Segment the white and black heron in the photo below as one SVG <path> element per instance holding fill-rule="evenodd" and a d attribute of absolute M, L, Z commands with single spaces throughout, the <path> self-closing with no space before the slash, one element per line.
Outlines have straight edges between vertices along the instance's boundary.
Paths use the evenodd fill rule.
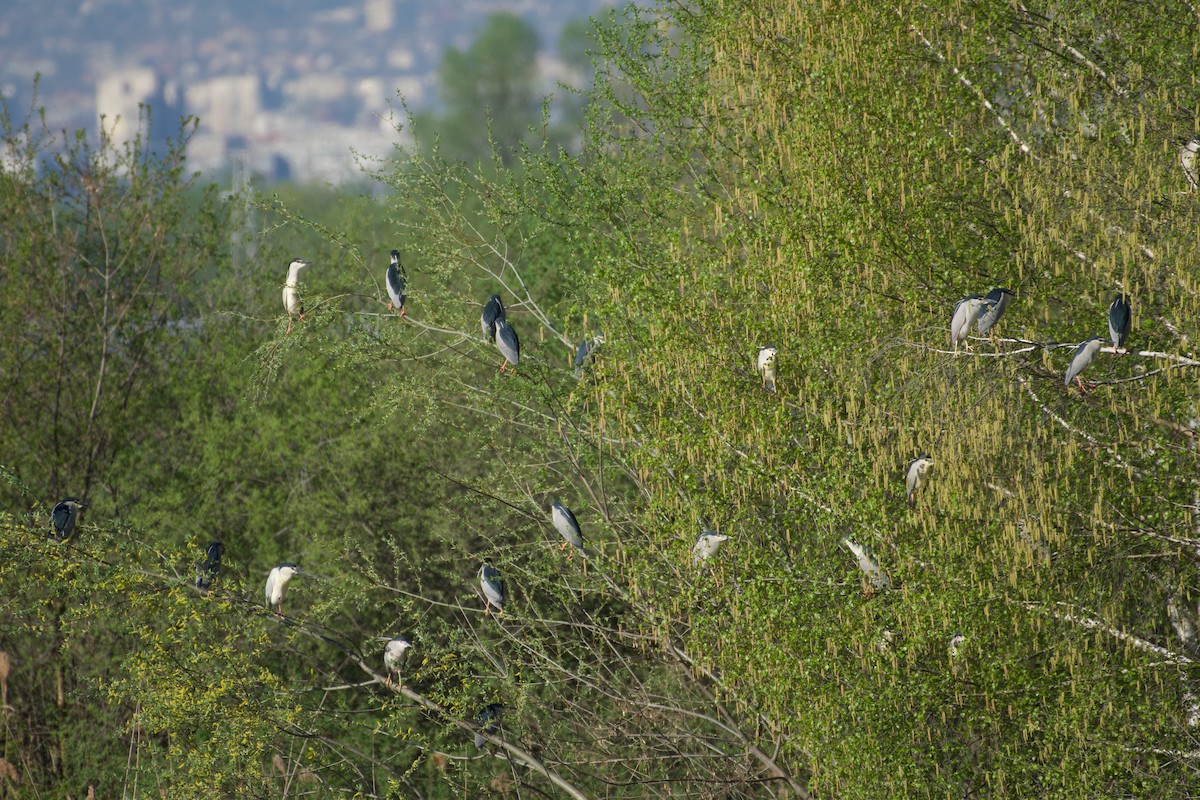
<path fill-rule="evenodd" d="M 295 563 L 285 562 L 273 567 L 268 576 L 265 587 L 266 606 L 280 617 L 284 617 L 283 608 L 283 600 L 287 585 L 294 576 L 304 574 Z"/>
<path fill-rule="evenodd" d="M 960 654 L 962 648 L 965 644 L 967 640 L 966 635 L 960 632 L 954 632 L 948 643 L 947 650 L 948 654 L 951 659 L 957 658 Z"/>
<path fill-rule="evenodd" d="M 73 497 L 67 497 L 56 504 L 51 513 L 51 529 L 47 537 L 58 543 L 64 542 L 73 536 L 79 512 L 82 508 L 86 508 L 87 504 Z"/>
<path fill-rule="evenodd" d="M 492 703 L 483 707 L 476 715 L 476 724 L 479 730 L 474 734 L 474 744 L 478 750 L 483 750 L 487 743 L 485 735 L 492 735 L 498 730 L 501 711 L 505 706 L 501 703 Z"/>
<path fill-rule="evenodd" d="M 705 530 L 698 537 L 693 547 L 693 566 L 703 566 L 718 550 L 722 544 L 731 537 L 713 530 Z"/>
<path fill-rule="evenodd" d="M 977 330 L 980 335 L 988 335 L 991 330 L 1002 316 L 1014 294 L 1011 290 L 1003 287 L 998 287 L 992 289 L 984 298 L 986 304 L 977 318 Z"/>
<path fill-rule="evenodd" d="M 863 594 L 871 595 L 878 591 L 889 589 L 892 585 L 889 577 L 882 569 L 879 562 L 872 549 L 866 545 L 861 545 L 847 537 L 842 539 L 842 543 L 856 558 L 860 569 L 869 582 L 869 590 Z"/>
<path fill-rule="evenodd" d="M 1127 340 L 1131 329 L 1131 305 L 1127 296 L 1123 293 L 1117 293 L 1110 305 L 1108 311 L 1108 325 L 1109 337 L 1115 349 L 1121 349 Z"/>
<path fill-rule="evenodd" d="M 385 679 L 389 684 L 393 683 L 391 676 L 395 676 L 395 685 L 403 687 L 402 672 L 403 666 L 409 655 L 409 651 L 413 646 L 403 635 L 393 637 L 381 637 L 381 640 L 386 642 L 383 653 L 383 661 L 387 675 Z"/>
<path fill-rule="evenodd" d="M 520 345 L 516 332 L 502 316 L 495 321 L 495 343 L 504 359 L 499 371 L 503 372 L 510 364 L 514 373 L 520 357 Z"/>
<path fill-rule="evenodd" d="M 224 550 L 223 544 L 219 541 L 214 541 L 206 549 L 205 558 L 197 563 L 196 586 L 202 595 L 207 595 L 220 570 L 221 561 Z"/>
<path fill-rule="evenodd" d="M 577 520 L 571 509 L 554 500 L 551 505 L 551 517 L 553 525 L 564 540 L 559 550 L 564 549 L 569 545 L 579 552 L 582 557 L 586 557 L 581 529 Z"/>
<path fill-rule="evenodd" d="M 910 461 L 908 467 L 906 477 L 906 491 L 907 501 L 910 508 L 916 508 L 916 493 L 927 483 L 927 474 L 933 465 L 933 459 L 928 454 L 922 454 Z"/>
<path fill-rule="evenodd" d="M 776 391 L 776 368 L 777 348 L 773 346 L 767 346 L 760 349 L 757 359 L 757 366 L 762 381 L 762 385 L 765 390 L 772 393 Z"/>
<path fill-rule="evenodd" d="M 485 614 L 490 614 L 492 607 L 499 614 L 503 612 L 503 608 L 506 598 L 505 584 L 498 571 L 490 562 L 484 561 L 479 572 L 480 586 L 485 599 Z"/>
<path fill-rule="evenodd" d="M 494 344 L 496 336 L 496 321 L 505 319 L 505 309 L 499 294 L 493 294 L 483 308 L 481 316 L 482 335 Z"/>
<path fill-rule="evenodd" d="M 593 336 L 590 340 L 586 338 L 580 341 L 575 352 L 574 362 L 574 369 L 577 374 L 581 372 L 589 358 L 595 359 L 595 350 L 605 343 L 605 335 L 601 333 Z"/>
<path fill-rule="evenodd" d="M 400 260 L 400 254 L 398 250 L 392 250 L 390 254 L 391 263 L 386 271 L 385 280 L 386 287 L 389 298 L 388 310 L 396 309 L 402 318 L 406 312 L 406 298 L 407 277 L 406 272 Z"/>
<path fill-rule="evenodd" d="M 289 318 L 286 333 L 290 333 L 292 326 L 292 316 L 298 316 L 300 320 L 304 321 L 304 312 L 303 303 L 299 293 L 300 273 L 309 266 L 310 262 L 297 258 L 290 261 L 286 280 L 283 290 L 283 303 Z"/>
<path fill-rule="evenodd" d="M 1102 341 L 1100 337 L 1091 337 L 1078 345 L 1074 351 L 1064 377 L 1064 385 L 1069 386 L 1073 379 L 1077 381 L 1081 393 L 1086 393 L 1088 389 L 1081 377 L 1082 373 L 1092 362 L 1101 349 Z"/>
<path fill-rule="evenodd" d="M 1180 162 L 1190 185 L 1193 189 L 1200 188 L 1200 174 L 1197 170 L 1197 153 L 1200 153 L 1200 133 L 1188 139 L 1180 148 Z"/>
<path fill-rule="evenodd" d="M 988 305 L 986 300 L 978 294 L 965 297 L 956 303 L 952 317 L 950 329 L 950 340 L 952 347 L 957 351 L 958 343 L 965 343 L 968 337 L 971 326 L 975 324 Z"/>

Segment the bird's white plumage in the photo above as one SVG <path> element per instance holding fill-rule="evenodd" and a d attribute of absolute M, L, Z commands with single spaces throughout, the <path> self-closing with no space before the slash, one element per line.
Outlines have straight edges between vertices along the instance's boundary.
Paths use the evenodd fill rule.
<path fill-rule="evenodd" d="M 505 589 L 498 570 L 488 563 L 484 563 L 481 567 L 479 575 L 480 579 L 480 585 L 489 606 L 496 608 L 498 612 L 502 611 L 505 600 Z"/>
<path fill-rule="evenodd" d="M 952 318 L 950 330 L 951 345 L 956 348 L 959 343 L 966 340 L 971 326 L 976 323 L 980 314 L 987 308 L 988 303 L 984 298 L 977 295 L 973 295 L 962 299 L 956 304 Z"/>
<path fill-rule="evenodd" d="M 762 379 L 764 388 L 769 392 L 774 392 L 776 389 L 776 366 L 777 348 L 773 346 L 770 346 L 761 348 L 758 354 L 757 362 L 758 370 Z"/>
<path fill-rule="evenodd" d="M 581 530 L 577 521 L 570 509 L 555 501 L 551 506 L 552 523 L 565 541 L 585 556 Z"/>
<path fill-rule="evenodd" d="M 1200 174 L 1197 170 L 1197 155 L 1200 151 L 1200 134 L 1190 138 L 1180 149 L 1180 163 L 1190 184 L 1194 188 L 1200 188 Z"/>
<path fill-rule="evenodd" d="M 869 546 L 860 545 L 847 537 L 842 540 L 842 544 L 856 557 L 860 569 L 867 577 L 875 589 L 888 589 L 891 584 L 890 579 L 882 570 L 878 560 Z"/>
<path fill-rule="evenodd" d="M 508 364 L 516 367 L 519 361 L 519 341 L 514 330 L 504 318 L 497 318 L 495 322 L 495 342 L 498 349 Z"/>
<path fill-rule="evenodd" d="M 906 477 L 906 488 L 907 498 L 910 505 L 915 504 L 915 495 L 925 483 L 927 479 L 926 475 L 933 465 L 933 461 L 929 456 L 923 455 L 912 460 L 909 465 Z"/>
<path fill-rule="evenodd" d="M 705 562 L 717 552 L 723 542 L 727 541 L 729 536 L 712 531 L 704 531 L 698 538 L 693 548 L 693 564 L 699 565 Z"/>
<path fill-rule="evenodd" d="M 303 313 L 298 287 L 300 274 L 302 270 L 308 266 L 309 262 L 299 259 L 295 259 L 290 263 L 287 278 L 283 290 L 283 300 L 286 312 L 290 315 Z"/>
<path fill-rule="evenodd" d="M 959 654 L 963 645 L 966 643 L 967 638 L 964 634 L 956 632 L 952 636 L 948 644 L 948 655 L 952 658 L 956 658 Z"/>
<path fill-rule="evenodd" d="M 1086 369 L 1094 359 L 1102 347 L 1102 340 L 1098 337 L 1092 337 L 1079 345 L 1074 352 L 1065 375 L 1064 385 L 1068 385 Z"/>
<path fill-rule="evenodd" d="M 268 576 L 265 587 L 265 596 L 267 606 L 278 613 L 282 612 L 282 603 L 287 585 L 295 574 L 299 574 L 299 569 L 293 564 L 281 564 L 273 567 Z"/>
<path fill-rule="evenodd" d="M 403 637 L 398 636 L 388 640 L 384 650 L 383 658 L 385 667 L 388 672 L 399 676 L 403 665 L 407 659 L 409 650 L 412 646 L 410 642 Z"/>

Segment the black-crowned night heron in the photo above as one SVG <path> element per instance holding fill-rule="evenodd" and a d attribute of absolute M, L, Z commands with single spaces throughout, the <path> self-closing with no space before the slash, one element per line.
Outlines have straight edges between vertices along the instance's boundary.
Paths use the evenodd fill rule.
<path fill-rule="evenodd" d="M 948 655 L 952 658 L 957 658 L 967 638 L 962 632 L 955 632 L 951 637 L 948 644 Z"/>
<path fill-rule="evenodd" d="M 1115 348 L 1119 349 L 1123 347 L 1128 338 L 1131 327 L 1131 305 L 1127 296 L 1120 292 L 1115 296 L 1108 309 L 1108 325 L 1109 337 Z"/>
<path fill-rule="evenodd" d="M 763 387 L 769 392 L 776 392 L 776 364 L 777 348 L 773 346 L 768 346 L 760 349 L 757 359 L 757 365 L 762 381 Z"/>
<path fill-rule="evenodd" d="M 1069 386 L 1073 379 L 1077 380 L 1080 392 L 1085 394 L 1088 390 L 1082 380 L 1081 374 L 1092 362 L 1102 347 L 1102 341 L 1100 337 L 1091 337 L 1080 344 L 1074 351 L 1064 377 L 1064 385 Z"/>
<path fill-rule="evenodd" d="M 391 262 L 386 272 L 385 280 L 387 292 L 390 299 L 388 310 L 396 308 L 402 318 L 406 312 L 406 294 L 407 276 L 404 268 L 400 261 L 400 254 L 398 250 L 392 250 L 390 254 Z"/>
<path fill-rule="evenodd" d="M 502 316 L 495 321 L 495 343 L 504 359 L 499 371 L 504 372 L 507 365 L 511 365 L 514 373 L 519 360 L 520 352 L 520 344 L 515 331 Z"/>
<path fill-rule="evenodd" d="M 299 567 L 294 563 L 286 562 L 273 567 L 268 576 L 265 587 L 266 606 L 279 616 L 283 618 L 283 600 L 287 585 L 294 576 L 303 574 Z"/>
<path fill-rule="evenodd" d="M 564 550 L 568 544 L 586 558 L 581 530 L 579 525 L 572 511 L 567 507 L 554 500 L 551 505 L 551 516 L 553 524 L 564 540 L 560 548 Z"/>
<path fill-rule="evenodd" d="M 922 454 L 909 462 L 906 477 L 906 487 L 907 501 L 910 508 L 916 508 L 916 494 L 927 481 L 927 474 L 934 464 L 930 455 Z"/>
<path fill-rule="evenodd" d="M 407 639 L 401 636 L 391 637 L 392 638 L 382 637 L 387 642 L 384 648 L 383 657 L 385 669 L 389 676 L 395 675 L 395 685 L 403 686 L 402 675 L 403 665 L 407 659 L 412 645 Z M 388 676 L 387 680 L 390 684 L 392 680 Z"/>
<path fill-rule="evenodd" d="M 984 297 L 986 304 L 979 315 L 977 321 L 977 330 L 980 335 L 987 335 L 1001 317 L 1014 294 L 1010 289 L 998 287 L 993 289 Z"/>
<path fill-rule="evenodd" d="M 597 348 L 606 342 L 604 334 L 596 334 L 591 340 L 585 339 L 580 341 L 577 347 L 574 359 L 574 368 L 577 373 L 581 371 L 589 357 L 594 355 Z"/>
<path fill-rule="evenodd" d="M 506 591 L 504 582 L 501 578 L 498 570 L 488 562 L 485 561 L 481 566 L 479 574 L 480 584 L 485 600 L 485 614 L 489 614 L 494 607 L 497 613 L 502 613 L 506 597 Z"/>
<path fill-rule="evenodd" d="M 1200 133 L 1188 139 L 1182 146 L 1180 150 L 1180 163 L 1192 188 L 1200 188 L 1200 174 L 1197 170 L 1197 154 L 1200 150 Z"/>
<path fill-rule="evenodd" d="M 505 310 L 499 294 L 493 294 L 483 308 L 481 316 L 481 325 L 484 336 L 491 342 L 495 343 L 496 327 L 496 321 L 505 319 Z"/>
<path fill-rule="evenodd" d="M 206 550 L 205 558 L 197 563 L 196 586 L 202 595 L 207 595 L 219 572 L 224 548 L 221 542 L 217 541 L 211 543 Z"/>
<path fill-rule="evenodd" d="M 88 506 L 74 497 L 68 497 L 59 502 L 53 509 L 51 515 L 51 529 L 48 536 L 51 540 L 60 543 L 69 539 L 73 536 L 79 510 Z"/>
<path fill-rule="evenodd" d="M 717 552 L 723 542 L 729 539 L 728 535 L 721 534 L 713 530 L 705 530 L 699 536 L 693 547 L 693 563 L 697 566 L 704 564 Z"/>
<path fill-rule="evenodd" d="M 872 549 L 868 546 L 859 544 L 847 537 L 842 540 L 841 544 L 845 547 L 856 557 L 860 569 L 868 580 L 871 588 L 869 594 L 891 588 L 891 581 L 888 575 L 882 570 L 879 562 Z"/>
<path fill-rule="evenodd" d="M 955 305 L 950 328 L 950 343 L 957 350 L 958 344 L 966 341 L 970 329 L 987 306 L 987 302 L 981 295 L 970 295 L 961 300 Z"/>
<path fill-rule="evenodd" d="M 292 326 L 292 316 L 297 315 L 302 322 L 304 318 L 304 310 L 299 291 L 300 272 L 308 266 L 310 262 L 300 259 L 293 259 L 289 265 L 287 277 L 283 290 L 283 302 L 289 318 L 286 333 L 290 333 Z"/>
<path fill-rule="evenodd" d="M 494 735 L 498 728 L 501 711 L 505 706 L 500 703 L 491 703 L 482 708 L 476 715 L 476 724 L 480 730 L 474 735 L 474 744 L 478 750 L 483 750 L 487 743 L 487 739 L 482 734 Z"/>

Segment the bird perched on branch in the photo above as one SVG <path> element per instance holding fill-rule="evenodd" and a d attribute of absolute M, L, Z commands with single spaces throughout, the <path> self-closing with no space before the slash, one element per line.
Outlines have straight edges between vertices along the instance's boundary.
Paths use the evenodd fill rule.
<path fill-rule="evenodd" d="M 699 536 L 693 547 L 693 563 L 697 566 L 702 565 L 717 552 L 723 542 L 729 539 L 728 535 L 721 534 L 713 530 L 705 530 Z"/>
<path fill-rule="evenodd" d="M 207 546 L 205 558 L 197 563 L 196 586 L 202 595 L 207 595 L 219 572 L 224 548 L 221 542 L 216 541 Z"/>
<path fill-rule="evenodd" d="M 594 357 L 595 350 L 605 342 L 605 336 L 601 333 L 593 336 L 591 340 L 585 339 L 581 340 L 577 347 L 574 359 L 574 369 L 577 374 L 581 372 L 589 357 Z"/>
<path fill-rule="evenodd" d="M 483 334 L 490 342 L 494 343 L 496 334 L 496 321 L 505 319 L 505 309 L 499 294 L 493 294 L 483 308 L 481 316 L 481 325 Z"/>
<path fill-rule="evenodd" d="M 993 289 L 984 297 L 985 305 L 977 319 L 977 330 L 980 335 L 987 335 L 1002 316 L 1014 293 L 1006 288 L 998 287 Z"/>
<path fill-rule="evenodd" d="M 916 493 L 927 481 L 926 475 L 933 465 L 933 459 L 928 455 L 923 454 L 909 462 L 906 477 L 906 487 L 907 501 L 910 508 L 916 508 Z"/>
<path fill-rule="evenodd" d="M 759 371 L 764 389 L 769 392 L 776 392 L 776 364 L 777 348 L 773 346 L 767 346 L 759 350 L 757 361 L 758 371 Z"/>
<path fill-rule="evenodd" d="M 483 750 L 487 742 L 484 734 L 493 735 L 498 728 L 501 711 L 505 706 L 500 703 L 491 703 L 482 708 L 476 716 L 476 724 L 479 728 L 474 737 L 474 744 L 478 750 Z"/>
<path fill-rule="evenodd" d="M 520 345 L 516 332 L 502 316 L 495 321 L 495 344 L 504 358 L 500 371 L 504 373 L 506 365 L 511 365 L 514 373 L 519 360 L 520 354 Z"/>
<path fill-rule="evenodd" d="M 270 572 L 267 579 L 265 588 L 266 606 L 279 616 L 283 618 L 283 600 L 287 585 L 294 576 L 304 574 L 295 563 L 285 562 L 274 567 Z"/>
<path fill-rule="evenodd" d="M 1200 173 L 1197 169 L 1197 154 L 1200 150 L 1200 133 L 1188 139 L 1182 146 L 1180 150 L 1180 163 L 1190 184 L 1193 189 L 1200 187 Z"/>
<path fill-rule="evenodd" d="M 1108 311 L 1108 325 L 1109 337 L 1115 348 L 1119 349 L 1123 347 L 1128 338 L 1131 327 L 1131 305 L 1127 296 L 1122 293 L 1117 293 L 1110 305 Z"/>
<path fill-rule="evenodd" d="M 289 266 L 287 277 L 283 290 L 283 302 L 289 318 L 286 333 L 290 333 L 292 326 L 292 316 L 297 314 L 300 320 L 304 321 L 304 308 L 299 292 L 299 281 L 301 271 L 309 266 L 309 262 L 298 258 L 292 260 Z"/>
<path fill-rule="evenodd" d="M 388 310 L 395 308 L 399 310 L 399 316 L 403 317 L 406 312 L 406 294 L 407 278 L 405 270 L 400 261 L 400 254 L 398 250 L 392 250 L 390 254 L 391 262 L 386 272 L 385 281 L 386 287 L 390 300 Z"/>
<path fill-rule="evenodd" d="M 1077 381 L 1081 393 L 1086 393 L 1088 390 L 1081 378 L 1081 374 L 1092 362 L 1102 347 L 1102 340 L 1098 337 L 1091 337 L 1080 344 L 1075 350 L 1065 374 L 1064 385 L 1069 386 L 1073 378 Z"/>
<path fill-rule="evenodd" d="M 67 497 L 54 506 L 51 515 L 51 529 L 47 537 L 58 543 L 64 542 L 73 536 L 79 510 L 89 505 L 73 497 Z"/>
<path fill-rule="evenodd" d="M 859 567 L 869 581 L 870 590 L 864 594 L 873 594 L 877 591 L 885 590 L 891 588 L 891 581 L 888 575 L 881 569 L 880 564 L 872 549 L 865 545 L 860 545 L 847 537 L 840 542 L 857 558 Z"/>
<path fill-rule="evenodd" d="M 481 566 L 479 574 L 480 584 L 485 600 L 485 614 L 489 614 L 494 607 L 497 613 L 502 613 L 506 597 L 506 591 L 504 582 L 501 578 L 498 570 L 486 560 Z"/>
<path fill-rule="evenodd" d="M 553 525 L 564 539 L 560 549 L 564 549 L 568 544 L 578 551 L 582 557 L 586 558 L 581 530 L 572 510 L 556 501 L 551 503 L 551 516 Z"/>
<path fill-rule="evenodd" d="M 956 304 L 952 317 L 950 329 L 950 344 L 957 350 L 959 342 L 965 342 L 969 334 L 970 327 L 975 324 L 981 314 L 987 306 L 987 302 L 981 295 L 971 295 L 962 299 Z"/>
<path fill-rule="evenodd" d="M 401 636 L 391 637 L 380 637 L 387 643 L 384 649 L 383 658 L 385 669 L 389 675 L 395 675 L 395 683 L 399 686 L 403 685 L 401 676 L 403 664 L 407 660 L 412 644 L 405 638 Z M 388 683 L 392 682 L 389 676 Z"/>

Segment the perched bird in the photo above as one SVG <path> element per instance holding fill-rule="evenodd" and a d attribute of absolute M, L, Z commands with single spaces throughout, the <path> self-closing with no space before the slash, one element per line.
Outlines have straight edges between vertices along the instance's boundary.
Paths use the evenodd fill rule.
<path fill-rule="evenodd" d="M 51 515 L 51 530 L 48 537 L 54 541 L 60 543 L 69 539 L 73 536 L 79 510 L 88 506 L 74 497 L 67 497 L 58 503 L 53 509 Z"/>
<path fill-rule="evenodd" d="M 383 658 L 385 668 L 388 673 L 396 676 L 395 683 L 403 686 L 401 678 L 402 667 L 408 656 L 408 652 L 412 645 L 408 640 L 401 636 L 384 639 L 387 643 L 384 649 Z"/>
<path fill-rule="evenodd" d="M 776 364 L 777 348 L 773 346 L 768 346 L 761 349 L 758 354 L 757 362 L 758 370 L 762 379 L 762 386 L 769 392 L 776 392 Z"/>
<path fill-rule="evenodd" d="M 975 323 L 988 304 L 981 295 L 970 295 L 959 301 L 955 306 L 950 328 L 950 338 L 951 344 L 956 350 L 959 342 L 965 342 L 969 334 L 970 327 Z"/>
<path fill-rule="evenodd" d="M 1108 309 L 1108 325 L 1109 337 L 1115 348 L 1119 349 L 1123 347 L 1129 336 L 1131 325 L 1131 305 L 1127 296 L 1120 292 L 1115 296 Z"/>
<path fill-rule="evenodd" d="M 1090 364 L 1102 347 L 1102 340 L 1098 337 L 1091 337 L 1080 344 L 1075 350 L 1065 374 L 1064 385 L 1069 386 L 1073 378 L 1077 380 L 1081 393 L 1086 393 L 1087 389 L 1082 381 L 1081 374 Z"/>
<path fill-rule="evenodd" d="M 857 558 L 859 567 L 869 581 L 872 588 L 871 592 L 889 589 L 892 585 L 889 577 L 881 568 L 879 562 L 870 546 L 860 545 L 847 537 L 840 542 Z"/>
<path fill-rule="evenodd" d="M 479 729 L 475 734 L 474 739 L 475 746 L 479 750 L 483 750 L 487 742 L 484 734 L 491 735 L 495 733 L 499 725 L 499 717 L 504 705 L 500 703 L 491 703 L 482 708 L 476 716 L 476 723 Z"/>
<path fill-rule="evenodd" d="M 304 309 L 299 293 L 299 282 L 300 272 L 308 266 L 310 262 L 300 259 L 293 259 L 289 265 L 287 278 L 283 290 L 283 301 L 286 311 L 289 316 L 287 334 L 292 330 L 292 315 L 298 315 L 300 320 L 304 320 Z"/>
<path fill-rule="evenodd" d="M 927 481 L 926 475 L 933 465 L 933 459 L 928 455 L 923 454 L 909 462 L 906 478 L 907 501 L 910 508 L 916 508 L 916 493 Z"/>
<path fill-rule="evenodd" d="M 589 357 L 593 355 L 596 349 L 605 342 L 605 338 L 604 334 L 596 334 L 591 340 L 585 339 L 580 341 L 577 347 L 574 359 L 574 368 L 577 373 L 581 371 Z"/>
<path fill-rule="evenodd" d="M 486 560 L 482 565 L 479 573 L 480 583 L 485 599 L 485 614 L 490 614 L 490 609 L 495 608 L 497 613 L 502 613 L 506 597 L 505 582 L 501 579 L 499 571 Z"/>
<path fill-rule="evenodd" d="M 267 578 L 265 589 L 266 603 L 268 608 L 275 612 L 278 616 L 283 617 L 282 603 L 287 584 L 296 575 L 303 574 L 299 567 L 294 563 L 286 562 L 273 567 Z"/>
<path fill-rule="evenodd" d="M 948 646 L 948 655 L 952 658 L 956 658 L 959 654 L 961 647 L 965 644 L 967 636 L 960 632 L 955 632 L 951 637 Z"/>
<path fill-rule="evenodd" d="M 986 304 L 977 319 L 977 330 L 980 335 L 987 335 L 991 329 L 1000 319 L 1014 294 L 1010 289 L 999 287 L 991 290 L 985 298 Z"/>
<path fill-rule="evenodd" d="M 567 507 L 556 501 L 551 504 L 551 514 L 553 525 L 565 540 L 559 549 L 564 549 L 569 544 L 579 552 L 581 556 L 586 558 L 581 531 L 580 527 L 572 511 Z"/>
<path fill-rule="evenodd" d="M 389 310 L 394 308 L 399 310 L 399 314 L 402 318 L 406 312 L 405 308 L 407 277 L 404 268 L 400 261 L 400 255 L 398 250 L 392 250 L 390 254 L 391 262 L 386 272 L 386 286 L 390 301 L 388 306 Z"/>
<path fill-rule="evenodd" d="M 507 365 L 511 364 L 514 372 L 519 361 L 520 349 L 519 341 L 515 331 L 502 316 L 495 320 L 495 344 L 505 360 L 501 366 L 500 371 L 504 372 Z"/>
<path fill-rule="evenodd" d="M 1185 141 L 1180 150 L 1180 163 L 1190 184 L 1194 188 L 1200 187 L 1200 173 L 1198 173 L 1196 164 L 1197 154 L 1200 150 L 1200 133 Z"/>
<path fill-rule="evenodd" d="M 214 581 L 218 575 L 224 548 L 221 542 L 215 541 L 208 546 L 205 558 L 197 563 L 196 586 L 202 595 L 207 595 Z"/>
<path fill-rule="evenodd" d="M 491 342 L 495 343 L 496 327 L 496 321 L 505 319 L 505 310 L 499 294 L 493 294 L 483 308 L 481 316 L 481 325 L 484 336 Z"/>
<path fill-rule="evenodd" d="M 727 541 L 729 536 L 710 530 L 705 530 L 699 536 L 693 548 L 693 565 L 701 565 L 717 552 L 723 542 Z"/>

